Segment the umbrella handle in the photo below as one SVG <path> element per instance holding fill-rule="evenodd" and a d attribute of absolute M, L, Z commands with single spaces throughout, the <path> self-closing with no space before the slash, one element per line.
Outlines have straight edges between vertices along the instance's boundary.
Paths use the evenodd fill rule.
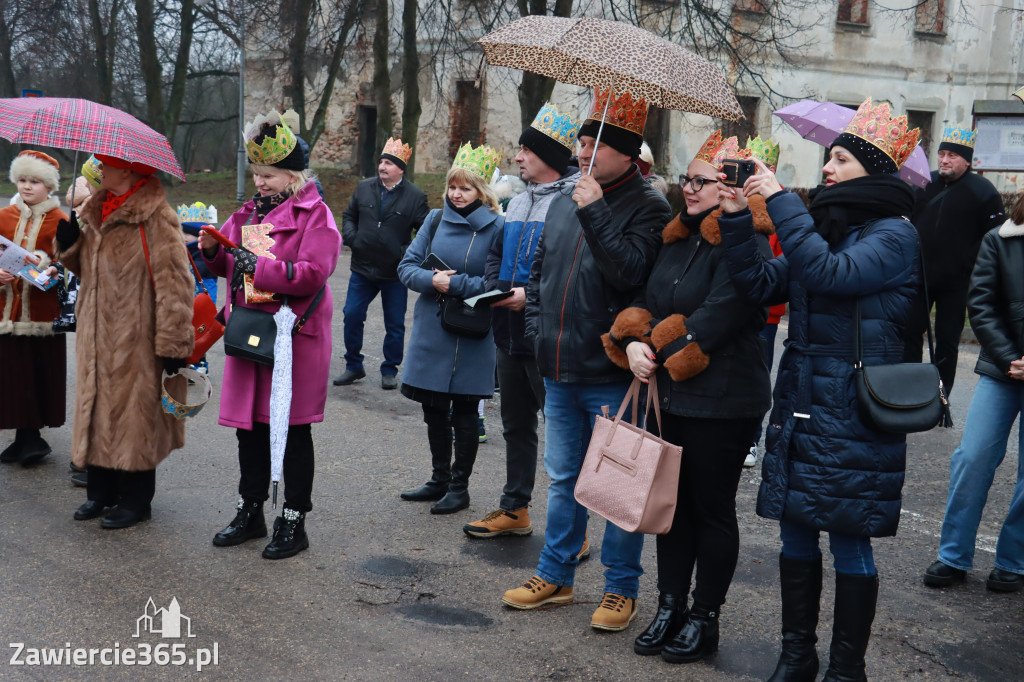
<path fill-rule="evenodd" d="M 592 174 L 592 169 L 597 150 L 603 130 L 603 128 L 610 102 L 612 98 L 614 89 L 610 88 L 606 99 L 606 103 L 595 141 L 594 149 L 594 153 L 591 157 L 590 163 L 587 172 L 588 176 Z"/>

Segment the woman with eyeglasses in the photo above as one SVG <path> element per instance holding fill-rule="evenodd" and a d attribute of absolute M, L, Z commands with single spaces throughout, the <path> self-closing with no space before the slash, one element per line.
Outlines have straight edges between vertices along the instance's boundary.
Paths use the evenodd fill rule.
<path fill-rule="evenodd" d="M 765 323 L 766 309 L 738 295 L 728 274 L 718 228 L 719 206 L 717 178 L 722 159 L 747 156 L 748 150 L 740 150 L 735 136 L 724 140 L 718 130 L 704 144 L 688 168 L 684 183 L 686 208 L 663 229 L 663 244 L 643 294 L 632 306 L 619 314 L 604 341 L 609 358 L 645 382 L 657 375 L 662 416 L 662 438 L 682 447 L 678 499 L 671 531 L 657 537 L 659 607 L 651 623 L 633 642 L 637 655 L 661 655 L 667 662 L 682 663 L 700 660 L 716 650 L 719 637 L 718 614 L 728 591 L 738 558 L 739 538 L 735 499 L 743 463 L 770 400 L 769 376 L 761 355 L 759 332 Z M 773 230 L 763 209 L 756 220 L 762 252 L 772 257 L 766 234 Z M 689 590 L 696 571 L 692 608 L 687 608 Z M 755 148 L 779 152 L 757 138 Z M 646 422 L 653 431 L 655 419 L 649 414 Z"/>

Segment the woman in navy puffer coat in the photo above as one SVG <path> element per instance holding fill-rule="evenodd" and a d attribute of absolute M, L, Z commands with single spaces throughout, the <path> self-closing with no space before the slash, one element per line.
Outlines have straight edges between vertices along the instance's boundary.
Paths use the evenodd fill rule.
<path fill-rule="evenodd" d="M 904 435 L 875 432 L 860 420 L 856 406 L 853 333 L 855 304 L 860 301 L 864 365 L 900 363 L 903 331 L 918 282 L 919 257 L 915 228 L 901 215 L 909 215 L 913 200 L 911 189 L 894 175 L 905 158 L 899 141 L 914 149 L 917 131 L 905 134 L 905 120 L 890 121 L 887 104 L 872 111 L 868 100 L 832 147 L 825 167 L 826 185 L 815 195 L 809 213 L 797 196 L 785 193 L 763 163 L 739 193 L 720 185 L 720 203 L 727 212 L 719 221 L 730 270 L 739 291 L 761 304 L 790 303 L 789 337 L 779 366 L 757 505 L 758 515 L 780 520 L 782 547 L 780 560 L 783 612 L 783 651 L 771 681 L 814 680 L 819 666 L 815 646 L 821 584 L 820 531 L 828 531 L 836 572 L 835 622 L 826 681 L 866 680 L 864 662 L 879 586 L 869 538 L 895 535 L 899 519 L 906 450 Z M 766 261 L 756 247 L 745 197 L 763 194 L 785 256 Z M 866 132 L 860 123 L 870 114 L 904 134 L 895 145 Z"/>

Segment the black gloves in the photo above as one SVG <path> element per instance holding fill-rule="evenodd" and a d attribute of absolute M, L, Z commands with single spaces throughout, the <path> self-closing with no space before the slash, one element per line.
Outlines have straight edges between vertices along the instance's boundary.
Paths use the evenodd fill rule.
<path fill-rule="evenodd" d="M 187 366 L 187 359 L 181 358 L 160 357 L 161 363 L 162 361 L 164 371 L 169 374 L 175 374 L 181 369 Z"/>
<path fill-rule="evenodd" d="M 238 247 L 233 250 L 233 255 L 235 259 L 233 276 L 232 277 L 232 287 L 237 288 L 241 287 L 244 274 L 254 274 L 256 270 L 257 258 L 256 254 L 243 247 Z"/>
<path fill-rule="evenodd" d="M 56 230 L 56 239 L 60 250 L 65 251 L 73 246 L 77 241 L 81 233 L 76 214 L 73 210 L 70 219 L 61 219 L 58 223 Z"/>

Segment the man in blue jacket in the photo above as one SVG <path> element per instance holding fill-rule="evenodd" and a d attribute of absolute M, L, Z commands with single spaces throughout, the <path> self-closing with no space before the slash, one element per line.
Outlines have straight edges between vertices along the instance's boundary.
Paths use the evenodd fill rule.
<path fill-rule="evenodd" d="M 380 157 L 378 176 L 365 179 L 358 184 L 349 205 L 343 214 L 342 232 L 343 243 L 351 249 L 351 271 L 344 311 L 345 371 L 334 380 L 334 385 L 349 385 L 365 377 L 362 350 L 364 324 L 369 303 L 380 293 L 386 333 L 383 348 L 384 361 L 381 365 L 381 387 L 388 391 L 398 387 L 398 367 L 403 359 L 407 289 L 398 279 L 397 267 L 411 240 L 412 231 L 420 226 L 429 211 L 426 197 L 422 190 L 402 178 L 413 149 L 399 139 L 389 138 Z"/>
<path fill-rule="evenodd" d="M 464 526 L 464 532 L 472 538 L 489 538 L 504 535 L 527 535 L 533 532 L 528 510 L 534 485 L 538 452 L 537 412 L 544 407 L 544 387 L 531 344 L 525 338 L 525 290 L 536 248 L 541 238 L 549 206 L 555 197 L 579 179 L 578 169 L 568 167 L 581 123 L 566 114 L 560 114 L 552 104 L 545 104 L 518 140 L 521 148 L 515 159 L 528 190 L 512 198 L 506 212 L 503 235 L 492 244 L 485 273 L 488 290 L 499 289 L 514 292 L 512 297 L 493 304 L 492 328 L 497 350 L 497 376 L 502 393 L 501 414 L 506 450 L 506 483 L 497 509 L 478 521 Z"/>
<path fill-rule="evenodd" d="M 520 587 L 504 592 L 503 603 L 518 610 L 573 601 L 574 574 L 587 530 L 588 511 L 576 502 L 574 492 L 596 416 L 604 405 L 620 405 L 633 375 L 613 364 L 606 355 L 600 338 L 646 282 L 661 243 L 661 231 L 671 217 L 666 199 L 643 179 L 635 162 L 639 156 L 648 105 L 625 94 L 605 108 L 608 93 L 598 93 L 593 111 L 580 130 L 580 168 L 583 172 L 570 197 L 560 191 L 548 208 L 545 231 L 534 258 L 526 294 L 526 339 L 532 342 L 545 389 L 545 467 L 550 478 L 545 541 L 535 574 Z M 643 537 L 606 523 L 600 558 L 605 567 L 604 597 L 591 618 L 592 628 L 608 631 L 624 630 L 635 618 Z M 604 124 L 599 143 L 597 137 L 603 118 Z"/>

